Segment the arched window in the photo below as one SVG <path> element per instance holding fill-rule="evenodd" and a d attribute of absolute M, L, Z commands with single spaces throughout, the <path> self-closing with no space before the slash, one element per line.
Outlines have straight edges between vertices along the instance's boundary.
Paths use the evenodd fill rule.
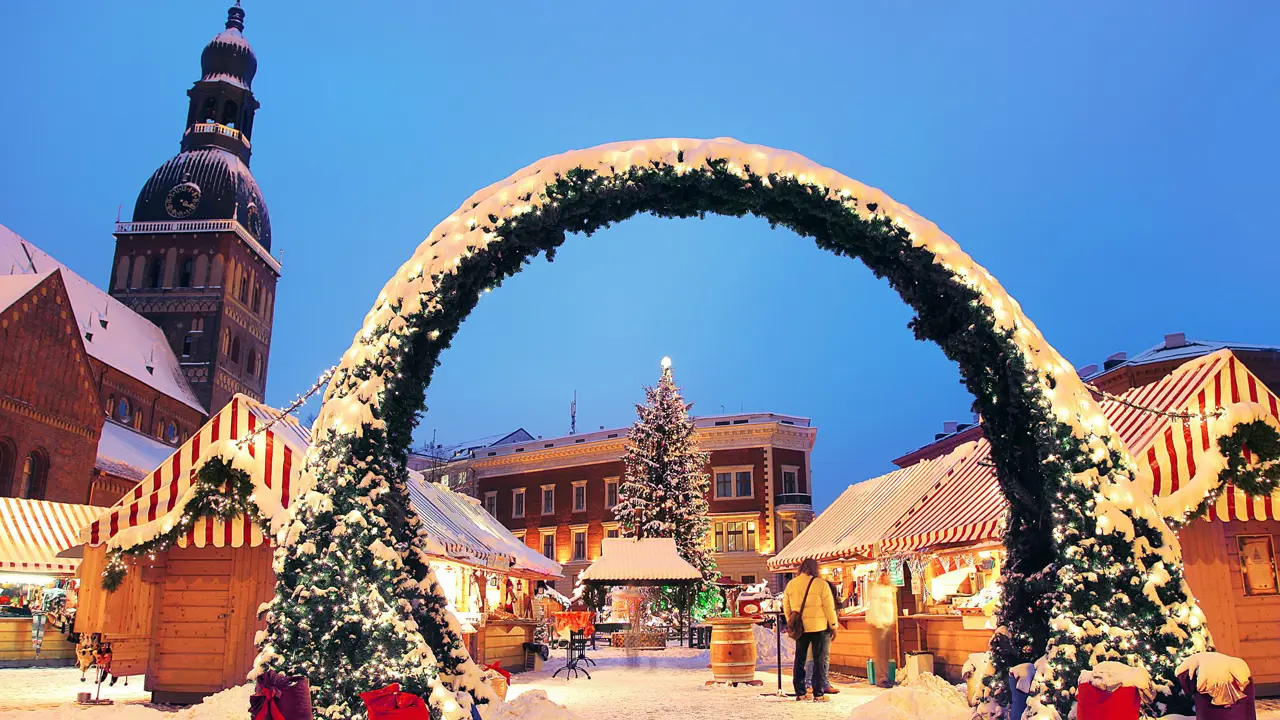
<path fill-rule="evenodd" d="M 121 397 L 116 405 L 115 417 L 117 421 L 127 425 L 130 424 L 134 417 L 134 412 L 131 403 L 127 397 Z"/>
<path fill-rule="evenodd" d="M 200 122 L 207 123 L 216 122 L 216 99 L 212 97 L 205 98 L 200 117 Z"/>
<path fill-rule="evenodd" d="M 247 304 L 248 300 L 249 284 L 250 284 L 249 275 L 247 271 L 242 271 L 238 292 L 238 299 L 243 304 Z"/>
<path fill-rule="evenodd" d="M 239 363 L 241 348 L 241 344 L 238 336 L 233 338 L 231 343 L 230 360 L 235 363 Z"/>
<path fill-rule="evenodd" d="M 178 426 L 173 421 L 169 421 L 165 427 L 163 439 L 170 444 L 177 444 L 179 436 Z"/>
<path fill-rule="evenodd" d="M 111 417 L 113 413 L 116 403 L 116 398 L 114 394 L 110 394 L 107 399 L 104 412 L 107 417 Z"/>
<path fill-rule="evenodd" d="M 188 257 L 182 261 L 181 267 L 178 280 L 178 287 L 192 287 L 194 272 L 194 265 L 195 263 L 193 258 Z"/>
<path fill-rule="evenodd" d="M 230 127 L 236 127 L 238 124 L 239 109 L 237 103 L 228 100 L 223 106 L 221 124 Z"/>
<path fill-rule="evenodd" d="M 134 429 L 140 432 L 144 431 L 143 430 L 143 414 L 140 410 L 135 412 L 133 425 Z"/>
<path fill-rule="evenodd" d="M 259 357 L 255 348 L 249 348 L 247 355 L 246 366 L 248 374 L 251 376 L 258 376 L 258 367 Z"/>
<path fill-rule="evenodd" d="M 14 468 L 16 457 L 16 447 L 13 441 L 7 438 L 0 438 L 0 497 L 11 496 L 13 487 Z"/>
<path fill-rule="evenodd" d="M 118 260 L 112 285 L 113 289 L 117 290 L 124 289 L 127 284 L 130 266 L 130 257 L 122 255 Z"/>
<path fill-rule="evenodd" d="M 38 449 L 29 453 L 24 461 L 21 478 L 15 496 L 34 499 L 43 499 L 45 494 L 48 470 L 47 454 L 42 450 Z"/>
<path fill-rule="evenodd" d="M 194 335 L 189 333 L 184 337 L 181 356 L 184 358 L 190 357 L 192 353 L 194 344 Z"/>
<path fill-rule="evenodd" d="M 157 289 L 161 288 L 164 269 L 164 261 L 162 257 L 157 257 L 151 260 L 146 286 L 152 289 Z"/>
<path fill-rule="evenodd" d="M 260 312 L 261 308 L 262 294 L 262 289 L 260 285 L 255 285 L 252 297 L 252 310 L 255 314 Z"/>

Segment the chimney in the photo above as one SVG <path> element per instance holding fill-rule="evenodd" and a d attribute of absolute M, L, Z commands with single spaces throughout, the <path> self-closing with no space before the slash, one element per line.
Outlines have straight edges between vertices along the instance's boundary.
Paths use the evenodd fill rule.
<path fill-rule="evenodd" d="M 959 421 L 945 421 L 943 424 L 943 429 L 944 433 L 949 434 L 953 434 L 959 430 Z"/>
<path fill-rule="evenodd" d="M 1187 346 L 1187 344 L 1185 333 L 1180 332 L 1178 333 L 1165 334 L 1164 339 L 1164 349 L 1174 349 Z"/>
<path fill-rule="evenodd" d="M 1109 370 L 1123 363 L 1127 360 L 1127 352 L 1117 352 L 1107 357 L 1103 365 L 1103 370 Z"/>
<path fill-rule="evenodd" d="M 1099 369 L 1099 365 L 1095 364 L 1091 364 L 1078 369 L 1078 374 L 1080 378 L 1085 379 L 1098 373 Z"/>

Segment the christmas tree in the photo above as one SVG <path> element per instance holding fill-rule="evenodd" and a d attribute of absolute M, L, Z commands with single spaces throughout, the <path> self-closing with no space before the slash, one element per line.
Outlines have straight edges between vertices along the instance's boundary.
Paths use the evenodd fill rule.
<path fill-rule="evenodd" d="M 714 558 L 706 542 L 709 530 L 707 494 L 710 488 L 709 475 L 704 471 L 710 455 L 695 448 L 695 427 L 673 378 L 670 359 L 663 358 L 661 378 L 656 386 L 646 388 L 646 403 L 637 406 L 638 419 L 631 428 L 624 457 L 625 476 L 619 487 L 618 505 L 613 510 L 625 535 L 638 538 L 657 537 L 674 537 L 680 556 L 703 573 L 703 586 L 695 589 L 705 604 L 706 598 L 716 595 L 712 585 L 719 576 Z"/>

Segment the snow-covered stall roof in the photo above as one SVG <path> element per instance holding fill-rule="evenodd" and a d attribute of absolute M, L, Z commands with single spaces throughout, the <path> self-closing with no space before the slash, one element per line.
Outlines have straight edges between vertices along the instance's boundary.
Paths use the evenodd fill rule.
<path fill-rule="evenodd" d="M 250 474 L 254 487 L 254 500 L 261 512 L 271 519 L 273 533 L 283 527 L 289 506 L 294 498 L 311 434 L 292 417 L 286 417 L 243 443 L 261 425 L 269 424 L 279 412 L 240 393 L 236 396 L 122 499 L 82 531 L 81 540 L 95 546 L 105 543 L 112 547 L 130 547 L 157 537 L 175 526 L 182 516 L 193 491 L 196 472 L 213 457 L 220 457 Z M 256 522 L 242 515 L 227 523 L 206 518 L 196 521 L 178 541 L 179 546 L 260 546 L 265 540 Z"/>
<path fill-rule="evenodd" d="M 174 453 L 175 448 L 109 420 L 104 425 L 98 445 L 95 467 L 113 475 L 137 481 L 144 478 L 157 468 Z"/>
<path fill-rule="evenodd" d="M 883 534 L 902 518 L 911 516 L 918 508 L 922 497 L 945 483 L 960 465 L 975 452 L 976 444 L 969 441 L 946 455 L 914 464 L 852 486 L 780 553 L 768 561 L 769 568 L 777 570 L 798 566 L 805 559 L 812 558 L 822 561 L 873 556 Z"/>
<path fill-rule="evenodd" d="M 604 538 L 602 542 L 601 555 L 578 577 L 585 583 L 608 584 L 647 584 L 686 583 L 701 580 L 701 573 L 679 555 L 677 547 L 673 538 Z"/>
<path fill-rule="evenodd" d="M 94 358 L 140 381 L 177 401 L 204 413 L 205 409 L 191 390 L 179 363 L 162 331 L 158 327 L 6 227 L 0 224 L 0 275 L 34 275 L 42 279 L 55 270 L 60 270 L 86 350 Z M 92 339 L 86 338 L 84 333 L 91 330 Z"/>
<path fill-rule="evenodd" d="M 1115 400 L 1102 400 L 1101 410 L 1137 461 L 1140 476 L 1149 479 L 1151 491 L 1165 511 L 1178 504 L 1175 492 L 1186 487 L 1198 468 L 1210 465 L 1210 455 L 1217 455 L 1209 422 L 1197 419 L 1183 420 L 1140 408 L 1148 408 L 1167 413 L 1201 413 L 1235 403 L 1254 403 L 1272 417 L 1280 420 L 1280 400 L 1226 348 L 1187 361 L 1156 382 L 1130 389 Z M 881 554 L 907 552 L 937 546 L 1001 540 L 1007 507 L 990 457 L 991 445 L 982 437 L 964 461 L 959 463 L 879 536 Z M 845 493 L 779 555 L 769 561 L 770 568 L 785 567 L 811 555 L 821 560 L 838 557 L 840 530 L 850 533 L 861 520 L 845 508 L 865 502 L 865 496 Z M 1280 520 L 1280 492 L 1264 498 L 1251 498 L 1230 485 L 1209 511 L 1209 520 Z"/>
<path fill-rule="evenodd" d="M 96 518 L 103 508 L 94 506 L 62 503 L 20 498 L 0 498 L 0 572 L 73 574 L 80 563 L 79 559 L 57 558 L 58 553 L 76 544 L 78 531 Z"/>
<path fill-rule="evenodd" d="M 411 471 L 408 486 L 412 508 L 426 526 L 428 541 L 433 544 L 432 552 L 440 558 L 498 569 L 505 573 L 539 579 L 550 579 L 563 577 L 559 564 L 535 553 L 487 513 L 476 500 L 451 490 L 437 483 L 426 482 L 420 473 Z"/>

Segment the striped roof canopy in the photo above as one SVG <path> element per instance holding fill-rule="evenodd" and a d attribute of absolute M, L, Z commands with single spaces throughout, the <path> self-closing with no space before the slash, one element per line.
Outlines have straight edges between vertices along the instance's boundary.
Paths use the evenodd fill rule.
<path fill-rule="evenodd" d="M 254 500 L 263 514 L 272 519 L 273 526 L 284 524 L 287 509 L 294 500 L 311 434 L 289 415 L 245 442 L 260 426 L 269 424 L 280 412 L 239 393 L 183 445 L 105 513 L 82 531 L 82 542 L 126 548 L 151 540 L 177 525 L 192 494 L 197 471 L 213 457 L 221 457 L 248 471 L 254 485 Z M 229 522 L 206 518 L 198 519 L 177 541 L 180 547 L 226 547 L 259 546 L 265 541 L 257 522 L 243 515 Z"/>
<path fill-rule="evenodd" d="M 1143 474 L 1151 478 L 1153 496 L 1168 496 L 1194 475 L 1197 465 L 1211 449 L 1209 427 L 1201 420 L 1184 420 L 1142 410 L 1131 405 L 1173 413 L 1199 413 L 1236 402 L 1257 402 L 1280 420 L 1280 401 L 1227 348 L 1188 361 L 1157 382 L 1131 389 L 1115 400 L 1104 400 L 1100 405 L 1110 424 L 1129 449 Z M 887 526 L 879 528 L 880 555 L 1002 539 L 1007 504 L 1000 489 L 987 440 L 982 437 L 970 451 L 961 446 L 932 461 L 950 465 L 925 491 L 914 496 L 911 505 Z M 874 487 L 855 493 L 857 488 L 892 476 L 902 470 L 851 487 L 786 549 L 768 563 L 774 569 L 797 565 L 808 556 L 824 561 L 848 556 L 843 538 L 878 530 L 860 507 L 877 495 Z M 1266 498 L 1251 498 L 1230 486 L 1208 513 L 1211 520 L 1280 520 L 1280 492 Z"/>
<path fill-rule="evenodd" d="M 75 545 L 79 529 L 93 521 L 104 508 L 21 498 L 0 497 L 0 572 L 13 572 L 39 574 L 74 574 L 80 560 L 56 557 L 59 552 Z"/>
<path fill-rule="evenodd" d="M 918 499 L 944 485 L 954 473 L 977 450 L 977 443 L 969 442 L 958 447 L 949 454 L 933 459 L 925 460 L 878 477 L 853 485 L 792 542 L 767 563 L 774 570 L 797 566 L 809 556 L 821 561 L 872 557 L 883 536 L 911 507 Z"/>

